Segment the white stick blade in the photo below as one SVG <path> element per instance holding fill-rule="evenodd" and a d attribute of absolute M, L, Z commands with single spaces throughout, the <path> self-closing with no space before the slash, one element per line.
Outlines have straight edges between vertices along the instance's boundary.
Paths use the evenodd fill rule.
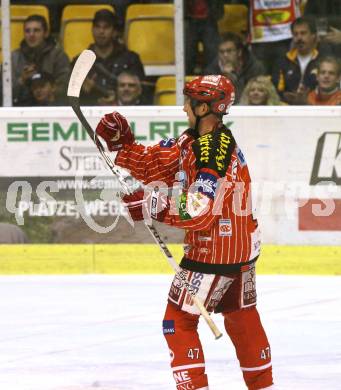
<path fill-rule="evenodd" d="M 90 50 L 84 50 L 80 55 L 77 60 L 72 71 L 68 87 L 67 96 L 79 97 L 81 88 L 84 81 L 91 68 L 96 60 L 96 56 L 94 52 Z"/>

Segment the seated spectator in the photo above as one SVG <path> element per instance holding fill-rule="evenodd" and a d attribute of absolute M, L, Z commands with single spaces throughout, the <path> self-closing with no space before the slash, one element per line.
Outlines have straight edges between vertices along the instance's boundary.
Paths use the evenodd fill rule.
<path fill-rule="evenodd" d="M 333 57 L 323 57 L 319 62 L 317 70 L 317 82 L 318 84 L 315 90 L 309 93 L 307 99 L 307 104 L 312 105 L 341 105 L 341 91 L 340 87 L 341 75 L 341 65 L 339 61 Z"/>
<path fill-rule="evenodd" d="M 116 101 L 116 105 L 122 106 L 133 105 L 144 105 L 142 92 L 142 88 L 141 81 L 137 75 L 130 72 L 123 72 L 117 77 Z"/>
<path fill-rule="evenodd" d="M 24 37 L 19 49 L 12 52 L 12 74 L 13 96 L 13 104 L 19 106 L 29 104 L 31 96 L 26 81 L 36 73 L 45 72 L 54 75 L 56 83 L 56 95 L 60 97 L 65 96 L 70 72 L 70 64 L 67 56 L 61 48 L 59 48 L 53 38 L 49 35 L 47 23 L 46 19 L 40 15 L 32 15 L 27 17 L 24 23 Z"/>
<path fill-rule="evenodd" d="M 204 74 L 221 74 L 230 77 L 234 83 L 236 88 L 236 102 L 238 102 L 244 87 L 251 78 L 265 73 L 265 69 L 261 62 L 257 60 L 244 44 L 239 36 L 232 32 L 228 32 L 221 36 L 218 48 L 218 54 L 212 63 L 204 69 Z"/>
<path fill-rule="evenodd" d="M 84 104 L 89 105 L 105 105 L 114 104 L 115 100 L 116 78 L 123 71 L 130 71 L 138 75 L 139 79 L 144 79 L 144 69 L 138 54 L 129 50 L 121 43 L 117 40 L 118 34 L 117 16 L 107 9 L 103 9 L 96 12 L 93 21 L 92 31 L 94 43 L 90 45 L 89 49 L 95 52 L 97 58 L 83 85 L 81 97 Z M 73 60 L 73 64 L 78 59 L 76 58 Z"/>
<path fill-rule="evenodd" d="M 317 83 L 316 80 L 317 64 L 320 57 L 320 53 L 317 49 L 317 36 L 315 23 L 311 19 L 302 17 L 295 20 L 291 27 L 293 35 L 293 48 L 286 55 L 279 59 L 273 75 L 273 82 L 284 101 L 290 104 L 305 104 L 307 93 L 315 88 Z"/>
<path fill-rule="evenodd" d="M 32 95 L 32 99 L 29 106 L 57 106 L 65 104 L 65 99 L 59 99 L 56 95 L 56 85 L 53 76 L 45 72 L 33 74 L 31 78 L 26 82 L 29 88 Z"/>
<path fill-rule="evenodd" d="M 276 89 L 272 83 L 270 76 L 258 76 L 251 79 L 247 84 L 242 94 L 239 105 L 279 105 L 283 104 L 281 101 Z"/>

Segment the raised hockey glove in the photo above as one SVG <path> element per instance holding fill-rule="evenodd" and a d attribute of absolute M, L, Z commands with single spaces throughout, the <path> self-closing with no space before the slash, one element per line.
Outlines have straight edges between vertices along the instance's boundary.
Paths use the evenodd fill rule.
<path fill-rule="evenodd" d="M 128 144 L 132 144 L 134 141 L 134 136 L 132 131 L 128 123 L 126 118 L 118 112 L 114 112 L 109 114 L 104 115 L 98 124 L 96 130 L 96 134 L 105 140 L 107 146 L 110 151 L 117 151 L 122 149 L 123 145 Z"/>
<path fill-rule="evenodd" d="M 159 191 L 157 187 L 154 191 L 146 193 L 146 197 L 144 191 L 140 189 L 134 192 L 133 194 L 125 195 L 122 199 L 128 209 L 129 213 L 131 217 L 134 221 L 139 221 L 152 218 L 161 222 L 163 221 L 167 212 L 169 208 L 169 201 L 167 196 Z"/>

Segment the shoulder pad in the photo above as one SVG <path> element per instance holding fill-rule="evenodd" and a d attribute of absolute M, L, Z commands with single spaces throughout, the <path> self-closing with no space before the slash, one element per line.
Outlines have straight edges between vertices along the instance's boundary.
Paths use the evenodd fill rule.
<path fill-rule="evenodd" d="M 224 127 L 222 127 L 212 132 L 204 135 L 200 137 L 191 145 L 196 158 L 196 168 L 199 170 L 203 168 L 208 168 L 216 172 L 220 177 L 224 177 L 231 160 L 231 157 L 236 145 L 235 140 L 230 130 Z"/>

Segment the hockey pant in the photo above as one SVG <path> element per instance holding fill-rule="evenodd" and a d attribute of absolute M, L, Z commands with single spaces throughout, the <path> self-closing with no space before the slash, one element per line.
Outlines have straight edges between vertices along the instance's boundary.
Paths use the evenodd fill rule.
<path fill-rule="evenodd" d="M 253 266 L 248 266 L 241 273 L 221 276 L 183 270 L 187 273 L 187 279 L 196 292 L 197 297 L 202 301 L 209 312 L 221 312 L 224 317 L 224 324 L 226 331 L 233 342 L 247 388 L 253 390 L 267 388 L 273 383 L 270 347 L 256 308 L 255 270 Z M 177 390 L 208 389 L 208 380 L 205 371 L 205 361 L 202 347 L 197 330 L 199 318 L 199 313 L 191 298 L 185 289 L 179 277 L 176 274 L 170 289 L 168 302 L 163 322 L 163 332 L 169 348 L 171 360 L 171 366 Z"/>

